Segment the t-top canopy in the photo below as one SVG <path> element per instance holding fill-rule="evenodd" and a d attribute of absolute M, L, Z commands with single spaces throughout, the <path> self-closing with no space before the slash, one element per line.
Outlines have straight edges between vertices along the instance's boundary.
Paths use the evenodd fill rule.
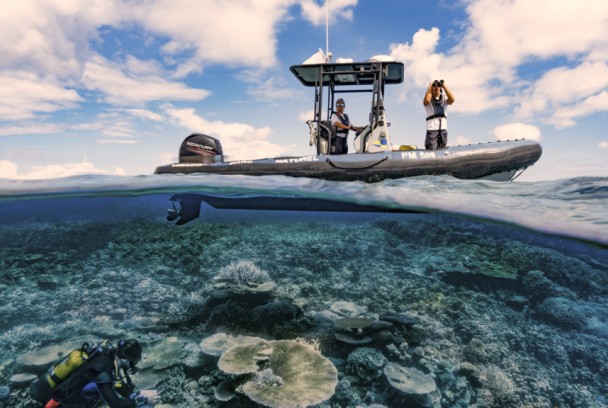
<path fill-rule="evenodd" d="M 332 77 L 335 86 L 348 85 L 372 85 L 381 65 L 382 73 L 384 84 L 398 84 L 403 82 L 404 72 L 404 65 L 400 62 L 382 62 L 371 61 L 355 63 L 351 62 L 347 63 L 333 63 L 317 64 L 295 65 L 290 67 L 290 70 L 304 86 L 316 86 L 317 71 L 321 68 L 323 75 L 323 86 L 328 86 Z"/>

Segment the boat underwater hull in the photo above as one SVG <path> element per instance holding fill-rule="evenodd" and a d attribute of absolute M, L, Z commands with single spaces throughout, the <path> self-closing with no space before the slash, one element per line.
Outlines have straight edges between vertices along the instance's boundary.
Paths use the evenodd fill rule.
<path fill-rule="evenodd" d="M 518 171 L 522 171 L 536 162 L 542 154 L 542 148 L 537 142 L 529 140 L 515 140 L 449 147 L 445 149 L 432 151 L 419 149 L 413 150 L 337 155 L 319 155 L 296 157 L 288 157 L 208 163 L 181 162 L 157 167 L 154 174 L 179 174 L 208 173 L 228 175 L 249 175 L 254 176 L 277 175 L 316 178 L 335 181 L 354 181 L 377 182 L 383 180 L 428 175 L 449 175 L 461 179 L 489 179 L 497 181 L 510 181 Z"/>
<path fill-rule="evenodd" d="M 306 211 L 323 212 L 333 212 L 404 213 L 422 213 L 426 211 L 413 209 L 391 208 L 372 205 L 352 203 L 329 199 L 276 195 L 249 195 L 237 194 L 215 195 L 192 193 L 179 193 L 172 196 L 170 200 L 173 204 L 173 208 L 168 209 L 167 221 L 176 221 L 176 225 L 182 225 L 199 217 L 202 209 L 200 204 L 204 203 L 216 209 L 231 210 Z"/>

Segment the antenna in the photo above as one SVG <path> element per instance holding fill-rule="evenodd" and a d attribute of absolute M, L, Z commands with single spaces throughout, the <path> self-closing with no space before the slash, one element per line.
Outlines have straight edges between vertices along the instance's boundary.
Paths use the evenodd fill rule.
<path fill-rule="evenodd" d="M 329 0 L 325 0 L 326 8 L 326 62 L 331 62 L 332 58 L 332 55 L 329 50 L 329 28 L 328 30 L 329 24 Z"/>

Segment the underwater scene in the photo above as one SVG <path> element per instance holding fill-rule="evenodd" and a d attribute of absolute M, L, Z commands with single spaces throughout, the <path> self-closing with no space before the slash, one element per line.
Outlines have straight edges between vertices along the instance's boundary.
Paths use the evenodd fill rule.
<path fill-rule="evenodd" d="M 505 183 L 459 180 L 446 176 L 391 180 L 373 184 L 273 177 L 167 175 L 131 177 L 82 176 L 42 181 L 0 180 L 0 407 L 20 408 L 45 406 L 32 398 L 31 385 L 82 344 L 115 344 L 122 339 L 137 339 L 144 350 L 131 379 L 137 388 L 154 396 L 146 407 L 319 407 L 330 408 L 433 407 L 608 407 L 608 178 L 581 178 L 546 181 Z"/>

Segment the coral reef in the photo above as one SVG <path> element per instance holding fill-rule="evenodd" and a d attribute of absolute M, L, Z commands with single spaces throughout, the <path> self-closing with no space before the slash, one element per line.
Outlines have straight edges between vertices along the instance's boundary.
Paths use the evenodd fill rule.
<path fill-rule="evenodd" d="M 584 253 L 545 243 L 547 237 L 466 219 L 429 214 L 374 218 L 365 223 L 263 222 L 206 223 L 204 228 L 175 228 L 158 221 L 29 223 L 0 227 L 0 405 L 21 408 L 37 407 L 28 397 L 27 382 L 62 355 L 84 342 L 137 336 L 144 346 L 144 356 L 134 382 L 160 391 L 160 403 L 174 407 L 278 406 L 287 401 L 333 408 L 423 406 L 444 407 L 608 407 L 608 265 L 604 248 L 589 248 Z M 297 362 L 280 363 L 278 352 L 315 359 L 327 369 L 315 395 L 306 392 L 278 393 L 305 381 L 288 369 Z M 392 386 L 399 375 L 417 379 L 426 392 L 414 397 Z M 241 348 L 231 365 L 244 368 L 226 368 L 224 362 Z"/>
<path fill-rule="evenodd" d="M 333 364 L 314 349 L 298 342 L 286 340 L 268 342 L 268 346 L 272 349 L 268 355 L 267 368 L 256 372 L 253 379 L 242 384 L 237 390 L 256 402 L 271 408 L 295 408 L 315 405 L 327 400 L 334 394 L 338 379 L 337 370 Z M 229 352 L 239 347 L 234 347 L 225 353 Z"/>
<path fill-rule="evenodd" d="M 370 384 L 382 376 L 384 367 L 388 361 L 384 355 L 376 349 L 364 347 L 366 348 L 358 348 L 349 354 L 346 361 L 345 372 L 355 377 L 360 384 Z"/>

